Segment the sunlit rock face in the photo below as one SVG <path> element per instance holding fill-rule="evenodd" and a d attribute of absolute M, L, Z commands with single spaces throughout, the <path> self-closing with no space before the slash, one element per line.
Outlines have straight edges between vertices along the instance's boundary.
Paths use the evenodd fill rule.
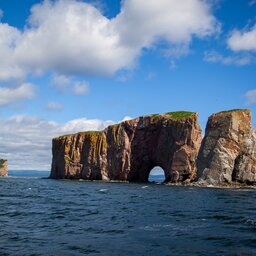
<path fill-rule="evenodd" d="M 203 141 L 200 150 L 197 163 L 198 171 L 198 180 L 213 184 L 217 184 L 225 182 L 237 182 L 250 184 L 256 182 L 256 135 L 251 125 L 251 114 L 249 110 L 233 110 L 231 111 L 226 111 L 214 114 L 209 117 Z"/>
<path fill-rule="evenodd" d="M 8 176 L 8 161 L 6 160 L 0 159 L 0 176 Z"/>
<path fill-rule="evenodd" d="M 148 181 L 148 177 L 152 167 L 161 166 L 165 173 L 166 181 L 175 182 L 191 181 L 195 179 L 196 175 L 196 160 L 201 141 L 201 129 L 198 123 L 198 117 L 197 113 L 187 112 L 173 112 L 164 114 L 144 116 L 108 127 L 104 130 L 99 132 L 83 132 L 71 135 L 63 136 L 53 139 L 52 149 L 53 157 L 52 161 L 51 178 L 62 178 L 96 180 L 112 180 L 142 182 Z"/>

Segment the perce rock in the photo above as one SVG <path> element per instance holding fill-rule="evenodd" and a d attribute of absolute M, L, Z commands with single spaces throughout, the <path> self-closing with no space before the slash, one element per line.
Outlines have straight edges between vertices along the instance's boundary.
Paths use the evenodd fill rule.
<path fill-rule="evenodd" d="M 114 125 L 108 127 L 104 130 L 99 132 L 83 132 L 72 135 L 63 136 L 53 139 L 52 151 L 53 155 L 51 174 L 50 178 L 64 178 L 94 180 L 112 180 L 125 181 L 146 182 L 152 167 L 161 166 L 165 173 L 166 181 L 175 182 L 191 181 L 195 179 L 196 175 L 196 160 L 201 141 L 201 131 L 198 121 L 198 117 L 197 113 L 187 112 L 174 112 L 159 115 L 153 115 L 141 117 Z"/>
<path fill-rule="evenodd" d="M 256 182 L 256 135 L 251 126 L 251 114 L 249 110 L 235 110 L 231 111 L 226 111 L 215 114 L 209 117 L 203 141 L 200 150 L 197 163 L 198 169 L 198 174 L 197 174 L 199 181 L 202 181 L 213 184 L 219 184 L 225 182 L 237 182 L 251 184 Z"/>
<path fill-rule="evenodd" d="M 256 135 L 251 125 L 251 114 L 249 110 L 232 110 L 214 114 L 209 117 L 204 138 L 201 144 L 201 131 L 198 121 L 198 113 L 186 112 L 175 112 L 158 115 L 145 116 L 110 126 L 99 132 L 83 132 L 71 135 L 63 136 L 54 139 L 52 148 L 53 156 L 51 173 L 50 178 L 64 178 L 94 180 L 108 180 L 147 182 L 151 169 L 156 166 L 161 166 L 165 173 L 166 182 L 183 182 L 188 183 L 195 180 L 200 184 L 206 184 L 241 183 L 252 184 L 256 183 Z"/>
<path fill-rule="evenodd" d="M 6 160 L 0 159 L 0 176 L 8 176 L 8 161 Z"/>

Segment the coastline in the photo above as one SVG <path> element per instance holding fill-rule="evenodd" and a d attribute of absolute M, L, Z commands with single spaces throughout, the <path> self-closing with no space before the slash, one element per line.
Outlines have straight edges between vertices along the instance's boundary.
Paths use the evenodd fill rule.
<path fill-rule="evenodd" d="M 57 181 L 74 182 L 78 182 L 99 183 L 107 183 L 105 184 L 112 183 L 116 183 L 121 184 L 119 183 L 130 184 L 139 184 L 147 186 L 148 185 L 161 185 L 165 186 L 182 187 L 192 187 L 205 188 L 226 189 L 249 189 L 256 190 L 256 183 L 255 185 L 251 185 L 236 183 L 232 183 L 212 184 L 203 182 L 179 183 L 160 182 L 156 181 L 140 182 L 136 182 L 117 180 L 95 180 L 75 179 L 52 179 L 51 177 L 47 177 L 46 179 L 59 180 Z M 45 180 L 45 178 L 46 177 L 41 177 L 44 178 Z"/>

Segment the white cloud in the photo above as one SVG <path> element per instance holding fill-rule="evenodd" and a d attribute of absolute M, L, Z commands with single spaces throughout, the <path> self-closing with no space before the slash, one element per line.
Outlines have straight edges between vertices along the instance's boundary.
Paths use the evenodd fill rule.
<path fill-rule="evenodd" d="M 57 90 L 62 93 L 65 93 L 67 91 L 68 87 L 69 86 L 71 82 L 71 78 L 67 76 L 63 75 L 55 74 L 52 76 L 51 83 L 50 81 L 51 86 L 55 88 Z"/>
<path fill-rule="evenodd" d="M 60 133 L 64 134 L 67 133 L 72 133 L 81 131 L 98 130 L 102 130 L 106 127 L 112 124 L 114 124 L 114 122 L 109 120 L 108 121 L 104 121 L 97 119 L 93 119 L 82 118 L 78 119 L 72 120 L 63 125 L 60 130 Z"/>
<path fill-rule="evenodd" d="M 122 120 L 121 122 L 131 120 L 133 118 L 129 116 L 125 116 Z"/>
<path fill-rule="evenodd" d="M 9 162 L 9 169 L 30 170 L 28 169 L 46 170 L 50 170 L 51 158 L 52 157 L 51 148 L 52 138 L 58 136 L 81 131 L 92 130 L 102 130 L 107 126 L 115 122 L 109 121 L 104 121 L 96 119 L 88 119 L 84 118 L 72 120 L 63 124 L 58 123 L 41 119 L 37 117 L 23 115 L 19 116 L 14 116 L 4 120 L 0 120 L 0 158 L 8 158 Z"/>
<path fill-rule="evenodd" d="M 224 65 L 233 65 L 242 66 L 255 62 L 255 58 L 251 55 L 248 54 L 236 55 L 233 54 L 229 56 L 225 56 L 215 51 L 204 52 L 204 60 L 211 63 L 220 63 Z"/>
<path fill-rule="evenodd" d="M 54 74 L 52 78 L 50 83 L 52 87 L 54 87 L 58 92 L 63 93 L 71 93 L 75 95 L 87 95 L 89 91 L 89 84 L 85 81 L 79 81 L 72 77 L 69 77 L 64 75 Z"/>
<path fill-rule="evenodd" d="M 229 37 L 227 42 L 230 49 L 234 51 L 256 51 L 256 25 L 247 31 L 243 31 L 235 30 L 231 33 L 230 37 Z"/>
<path fill-rule="evenodd" d="M 21 37 L 21 32 L 17 29 L 6 24 L 0 23 L 0 54 L 1 58 L 0 65 L 0 81 L 13 80 L 20 79 L 24 78 L 26 73 L 25 68 L 20 65 L 17 61 L 14 55 L 14 51 L 16 47 L 16 43 L 18 42 Z"/>
<path fill-rule="evenodd" d="M 48 104 L 46 106 L 46 110 L 50 112 L 57 111 L 62 111 L 64 108 L 65 107 L 61 104 L 57 102 L 55 102 L 51 101 L 53 102 L 48 102 Z"/>
<path fill-rule="evenodd" d="M 249 2 L 249 6 L 252 6 L 256 4 L 256 0 L 250 0 Z"/>
<path fill-rule="evenodd" d="M 131 55 L 131 51 L 119 43 L 118 35 L 111 24 L 111 20 L 105 17 L 93 6 L 79 1 L 63 0 L 54 2 L 46 1 L 33 7 L 31 15 L 29 19 L 31 28 L 25 31 L 21 40 L 16 48 L 15 54 L 18 61 L 24 65 L 31 68 L 40 67 L 47 69 L 54 70 L 58 73 L 67 74 L 93 74 L 108 75 L 112 74 L 117 70 L 131 64 L 134 54 Z"/>
<path fill-rule="evenodd" d="M 24 31 L 20 31 L 13 27 L 0 23 L 0 54 L 1 58 L 0 69 L 0 79 L 22 78 L 28 73 L 40 71 L 52 71 L 59 74 L 72 75 L 80 74 L 85 75 L 113 75 L 119 70 L 133 68 L 144 48 L 151 48 L 160 41 L 165 40 L 170 47 L 180 45 L 188 45 L 194 36 L 202 38 L 218 32 L 219 25 L 212 13 L 209 5 L 206 1 L 196 0 L 163 0 L 159 1 L 151 0 L 124 0 L 122 6 L 121 11 L 113 20 L 103 16 L 101 12 L 92 5 L 80 1 L 69 0 L 50 1 L 46 0 L 32 8 L 28 23 Z"/>
<path fill-rule="evenodd" d="M 247 103 L 250 104 L 256 104 L 256 89 L 252 90 L 251 90 L 247 92 L 246 92 L 245 96 L 247 100 Z"/>
<path fill-rule="evenodd" d="M 14 88 L 0 87 L 0 106 L 4 106 L 9 105 L 18 101 L 21 101 L 34 98 L 36 93 L 36 89 L 35 88 L 32 84 L 26 83 L 25 83 L 20 86 L 16 88 Z"/>
<path fill-rule="evenodd" d="M 211 12 L 210 7 L 205 1 L 195 0 L 165 0 L 159 1 L 151 0 L 147 0 L 146 5 L 144 0 L 129 0 L 123 2 L 123 6 L 121 12 L 114 21 L 114 25 L 120 33 L 120 39 L 122 44 L 132 48 L 137 48 L 150 47 L 160 39 L 165 40 L 171 44 L 185 44 L 189 43 L 194 35 L 201 38 L 214 34 L 219 28 L 219 26 Z"/>
<path fill-rule="evenodd" d="M 88 93 L 88 84 L 85 82 L 76 82 L 73 87 L 73 93 L 76 95 L 81 95 L 79 96 L 87 95 Z"/>

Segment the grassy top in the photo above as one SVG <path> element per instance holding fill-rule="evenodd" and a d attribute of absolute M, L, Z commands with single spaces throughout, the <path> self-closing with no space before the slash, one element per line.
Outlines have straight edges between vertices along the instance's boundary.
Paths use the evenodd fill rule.
<path fill-rule="evenodd" d="M 176 120 L 180 120 L 185 119 L 191 117 L 194 113 L 195 115 L 195 112 L 183 111 L 179 111 L 175 112 L 169 112 L 165 114 L 167 115 L 172 119 Z"/>

